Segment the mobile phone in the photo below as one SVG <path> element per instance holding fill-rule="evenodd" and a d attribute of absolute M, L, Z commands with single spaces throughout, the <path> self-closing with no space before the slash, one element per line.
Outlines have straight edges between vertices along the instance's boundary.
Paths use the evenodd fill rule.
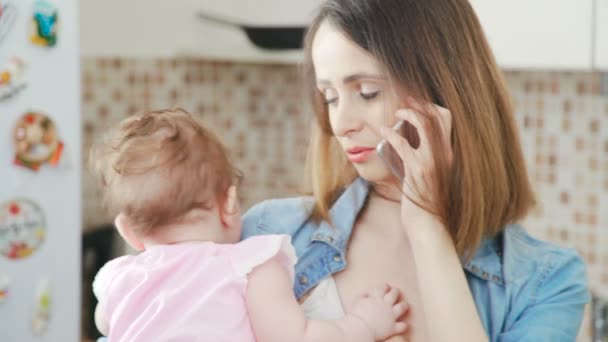
<path fill-rule="evenodd" d="M 397 177 L 400 182 L 403 182 L 404 178 L 404 166 L 403 161 L 396 151 L 387 140 L 383 140 L 377 145 L 376 149 L 377 153 L 394 176 Z M 419 148 L 420 140 L 416 128 L 408 122 L 404 121 L 399 121 L 391 128 L 407 140 L 410 146 L 415 149 Z"/>

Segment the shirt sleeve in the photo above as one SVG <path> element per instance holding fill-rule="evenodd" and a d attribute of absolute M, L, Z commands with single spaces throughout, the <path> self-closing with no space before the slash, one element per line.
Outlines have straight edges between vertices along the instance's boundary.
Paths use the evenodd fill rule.
<path fill-rule="evenodd" d="M 92 289 L 94 294 L 99 302 L 104 301 L 107 295 L 107 291 L 113 278 L 121 271 L 122 267 L 127 261 L 132 256 L 123 256 L 110 261 L 105 264 L 98 272 L 95 277 L 92 285 Z"/>
<path fill-rule="evenodd" d="M 585 306 L 590 300 L 584 263 L 574 251 L 569 250 L 566 254 L 548 256 L 549 260 L 544 268 L 540 269 L 539 281 L 530 286 L 529 295 L 521 296 L 528 303 L 517 310 L 517 317 L 509 327 L 499 336 L 498 341 L 505 342 L 544 342 L 570 342 L 576 340 L 581 324 Z"/>
<path fill-rule="evenodd" d="M 269 235 L 256 236 L 241 242 L 234 246 L 231 258 L 232 264 L 236 272 L 240 276 L 247 276 L 256 267 L 261 265 L 272 259 L 277 260 L 284 268 L 287 272 L 292 282 L 294 278 L 294 267 L 297 261 L 295 250 L 291 243 L 291 237 L 287 235 L 283 235 L 267 234 Z"/>
<path fill-rule="evenodd" d="M 255 205 L 248 210 L 243 217 L 242 222 L 242 229 L 241 240 L 244 240 L 250 237 L 262 234 L 267 234 L 269 233 L 260 229 L 260 223 L 262 219 L 266 204 L 266 202 L 262 202 Z"/>

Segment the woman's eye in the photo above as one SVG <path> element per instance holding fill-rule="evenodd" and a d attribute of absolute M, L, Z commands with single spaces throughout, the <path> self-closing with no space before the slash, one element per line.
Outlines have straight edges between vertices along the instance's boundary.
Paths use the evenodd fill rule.
<path fill-rule="evenodd" d="M 376 92 L 370 92 L 366 93 L 362 92 L 360 94 L 362 98 L 366 100 L 370 100 L 376 98 L 378 96 L 380 92 L 378 91 L 374 91 Z"/>
<path fill-rule="evenodd" d="M 326 105 L 335 104 L 337 101 L 338 100 L 337 97 L 333 97 L 335 98 L 325 98 L 324 102 L 325 102 Z"/>
<path fill-rule="evenodd" d="M 336 103 L 338 99 L 338 93 L 334 89 L 330 88 L 322 90 L 321 91 L 321 92 L 323 96 L 325 104 L 327 105 Z"/>

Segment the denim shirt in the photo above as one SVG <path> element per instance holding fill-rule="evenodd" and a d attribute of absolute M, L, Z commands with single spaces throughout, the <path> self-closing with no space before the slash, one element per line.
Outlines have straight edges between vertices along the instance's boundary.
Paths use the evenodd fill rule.
<path fill-rule="evenodd" d="M 508 225 L 498 237 L 484 239 L 471 261 L 462 265 L 479 315 L 490 341 L 575 341 L 583 316 L 584 305 L 589 301 L 585 267 L 575 250 L 563 248 L 531 238 L 519 225 Z M 323 279 L 347 267 L 345 251 L 356 218 L 367 198 L 369 186 L 367 182 L 359 178 L 348 187 L 330 209 L 330 214 L 334 227 L 325 222 L 316 225 L 310 218 L 314 202 L 310 197 L 269 200 L 252 207 L 245 215 L 243 221 L 243 239 L 259 234 L 285 234 L 290 235 L 298 257 L 295 272 L 294 294 L 298 298 L 313 288 Z"/>

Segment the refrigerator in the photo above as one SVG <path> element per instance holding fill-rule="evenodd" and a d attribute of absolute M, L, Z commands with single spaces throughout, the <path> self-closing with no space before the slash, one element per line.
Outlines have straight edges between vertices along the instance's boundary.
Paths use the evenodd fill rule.
<path fill-rule="evenodd" d="M 74 0 L 0 0 L 0 121 L 0 342 L 46 341 L 61 342 L 78 341 L 80 337 L 81 200 L 81 178 L 82 168 L 81 145 L 80 65 L 78 23 L 78 2 Z"/>

